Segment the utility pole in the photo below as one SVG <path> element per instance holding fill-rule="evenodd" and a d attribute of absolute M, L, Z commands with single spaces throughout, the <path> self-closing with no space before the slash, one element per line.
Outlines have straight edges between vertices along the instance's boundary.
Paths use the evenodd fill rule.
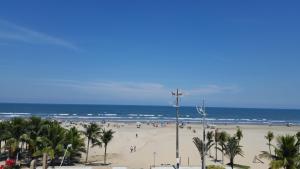
<path fill-rule="evenodd" d="M 179 140 L 178 129 L 179 121 L 178 123 L 179 111 L 179 97 L 182 96 L 182 92 L 181 94 L 177 88 L 176 92 L 172 92 L 172 95 L 176 97 L 176 106 L 175 104 L 176 110 L 176 160 L 177 166 L 176 164 L 176 169 L 179 169 L 179 161 L 180 163 L 179 154 Z"/>
<path fill-rule="evenodd" d="M 206 113 L 205 109 L 204 100 L 203 101 L 201 108 L 200 108 L 196 106 L 197 112 L 201 115 L 202 115 L 203 132 L 203 155 L 202 159 L 203 157 L 202 164 L 202 169 L 206 169 L 206 161 L 205 163 L 206 157 L 206 144 L 205 137 L 206 139 L 205 130 L 206 126 L 205 125 L 205 118 L 207 114 Z"/>

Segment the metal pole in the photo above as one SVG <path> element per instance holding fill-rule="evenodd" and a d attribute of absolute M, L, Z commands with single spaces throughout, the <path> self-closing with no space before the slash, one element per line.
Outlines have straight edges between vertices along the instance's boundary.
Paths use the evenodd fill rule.
<path fill-rule="evenodd" d="M 62 165 L 65 157 L 68 150 L 68 148 L 69 148 L 73 145 L 69 144 L 68 144 L 64 154 L 63 158 L 61 162 L 60 167 L 60 169 Z"/>
<path fill-rule="evenodd" d="M 206 143 L 205 139 L 206 141 L 205 129 L 206 125 L 205 127 L 205 119 L 206 115 L 204 103 L 204 99 L 203 101 L 203 103 L 201 107 L 202 108 L 198 108 L 196 105 L 197 112 L 201 115 L 202 115 L 202 119 L 203 133 L 203 144 L 202 149 L 203 153 L 202 160 L 202 169 L 206 169 L 206 162 L 205 164 L 206 156 Z"/>
<path fill-rule="evenodd" d="M 178 90 L 177 88 L 177 92 L 176 95 L 177 93 L 176 97 L 177 95 L 176 100 L 176 155 L 177 165 L 177 169 L 179 169 L 179 143 L 178 128 L 179 123 L 178 120 L 179 111 L 178 98 Z"/>
<path fill-rule="evenodd" d="M 179 138 L 178 129 L 179 121 L 178 123 L 179 109 L 179 96 L 183 95 L 181 94 L 183 93 L 180 93 L 178 89 L 177 89 L 176 93 L 172 92 L 172 95 L 176 96 L 176 164 L 177 162 L 176 168 L 179 169 L 179 160 L 180 162 L 179 155 Z"/>
<path fill-rule="evenodd" d="M 203 167 L 201 168 L 206 169 L 206 141 L 205 128 L 206 126 L 205 125 L 205 121 L 206 111 L 205 113 L 204 99 L 203 102 L 203 145 L 204 143 L 203 150 L 204 154 L 203 159 Z"/>

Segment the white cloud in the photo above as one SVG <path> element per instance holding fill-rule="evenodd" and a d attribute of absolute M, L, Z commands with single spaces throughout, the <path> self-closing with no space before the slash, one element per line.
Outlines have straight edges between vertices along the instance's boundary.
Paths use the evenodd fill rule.
<path fill-rule="evenodd" d="M 39 44 L 49 44 L 59 46 L 70 49 L 74 50 L 78 50 L 78 47 L 70 42 L 67 41 L 60 38 L 55 37 L 30 29 L 5 21 L 0 19 L 0 39 L 3 39 L 17 41 L 28 43 Z"/>
<path fill-rule="evenodd" d="M 55 80 L 56 81 L 51 81 L 50 85 L 52 85 L 64 87 L 74 89 L 77 91 L 85 93 L 89 95 L 100 95 L 110 97 L 114 97 L 123 98 L 130 97 L 148 99 L 160 98 L 164 98 L 168 95 L 169 91 L 166 87 L 161 84 L 155 83 L 144 83 L 126 82 L 104 81 L 81 82 L 77 81 Z"/>
<path fill-rule="evenodd" d="M 140 99 L 145 100 L 152 100 L 156 99 L 162 101 L 165 103 L 169 102 L 172 97 L 171 93 L 174 89 L 159 83 L 137 82 L 129 82 L 107 81 L 97 81 L 83 82 L 68 80 L 52 80 L 45 82 L 50 85 L 66 89 L 67 90 L 71 90 L 87 95 L 91 97 L 105 97 L 110 98 L 138 100 Z M 182 90 L 185 97 L 193 96 L 200 97 L 211 95 L 216 95 L 224 93 L 237 92 L 240 90 L 237 86 L 229 86 L 209 85 L 205 86 L 191 89 L 186 89 Z"/>
<path fill-rule="evenodd" d="M 185 90 L 186 95 L 210 95 L 223 93 L 230 92 L 237 92 L 241 89 L 239 87 L 235 85 L 227 86 L 211 85 L 206 85 L 208 86 L 204 86 L 193 89 L 189 89 Z"/>
<path fill-rule="evenodd" d="M 175 99 L 170 92 L 175 90 L 174 88 L 160 83 L 144 82 L 132 82 L 110 81 L 105 81 L 101 80 L 97 81 L 84 81 L 70 80 L 40 79 L 35 81 L 18 83 L 16 81 L 4 82 L 0 84 L 0 90 L 1 94 L 0 101 L 34 102 L 67 103 L 83 103 L 106 104 L 135 104 L 142 105 L 140 104 L 161 105 L 172 105 Z M 189 105 L 197 103 L 204 97 L 209 99 L 209 102 L 212 103 L 231 94 L 233 92 L 237 92 L 237 87 L 233 86 L 208 85 L 205 86 L 191 89 L 185 88 L 181 90 L 183 93 L 184 98 L 181 100 L 183 105 Z M 22 84 L 21 89 L 18 84 Z"/>

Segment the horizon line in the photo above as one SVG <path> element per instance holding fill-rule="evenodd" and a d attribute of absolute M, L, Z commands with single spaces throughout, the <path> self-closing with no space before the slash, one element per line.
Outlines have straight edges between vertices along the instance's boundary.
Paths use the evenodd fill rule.
<path fill-rule="evenodd" d="M 137 105 L 131 104 L 109 104 L 91 103 L 48 103 L 38 102 L 40 103 L 34 102 L 0 102 L 0 104 L 28 104 L 51 105 L 82 105 L 107 106 L 150 106 L 169 107 L 173 107 L 173 105 L 154 105 L 148 104 L 150 105 L 142 104 L 135 104 Z M 205 106 L 208 108 L 226 108 L 231 109 L 229 108 L 238 109 L 272 109 L 289 110 L 300 110 L 300 108 L 279 108 L 261 107 L 243 107 L 225 106 Z M 182 105 L 179 107 L 194 107 L 197 105 Z"/>

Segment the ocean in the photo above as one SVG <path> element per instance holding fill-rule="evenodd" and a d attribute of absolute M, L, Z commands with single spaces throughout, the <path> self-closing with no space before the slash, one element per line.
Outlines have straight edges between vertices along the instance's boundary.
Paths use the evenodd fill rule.
<path fill-rule="evenodd" d="M 139 121 L 143 122 L 158 121 L 168 121 L 172 122 L 175 121 L 176 113 L 175 107 L 169 106 L 147 106 L 125 105 L 95 105 L 73 104 L 35 104 L 13 103 L 0 103 L 0 119 L 6 119 L 14 117 L 20 117 L 39 116 L 43 118 L 53 118 L 61 120 L 86 121 L 113 121 L 134 122 Z M 300 125 L 300 110 L 294 109 L 272 109 L 250 108 L 233 108 L 211 107 L 206 107 L 207 119 L 210 123 L 217 124 L 264 124 L 268 125 L 272 124 L 281 125 L 285 125 L 289 123 L 296 125 Z M 201 122 L 202 118 L 197 112 L 195 107 L 188 107 L 184 106 L 179 108 L 179 118 L 180 122 L 189 122 L 194 123 Z"/>

